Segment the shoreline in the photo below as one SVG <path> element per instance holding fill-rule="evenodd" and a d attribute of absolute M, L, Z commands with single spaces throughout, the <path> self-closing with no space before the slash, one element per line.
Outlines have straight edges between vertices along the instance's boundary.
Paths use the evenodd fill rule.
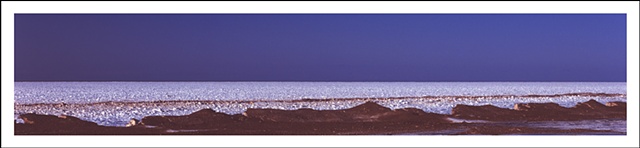
<path fill-rule="evenodd" d="M 412 108 L 391 109 L 370 101 L 351 108 L 339 110 L 319 110 L 307 109 L 289 110 L 267 109 L 248 109 L 242 114 L 228 114 L 217 112 L 211 109 L 202 109 L 185 116 L 146 116 L 139 121 L 133 119 L 128 127 L 103 126 L 71 116 L 64 116 L 42 115 L 29 113 L 19 115 L 25 123 L 15 123 L 14 135 L 399 135 L 411 133 L 416 133 L 428 135 L 509 135 L 513 134 L 534 135 L 600 135 L 626 135 L 626 132 L 618 132 L 610 130 L 576 129 L 563 129 L 529 126 L 527 122 L 542 121 L 551 121 L 555 122 L 570 121 L 583 121 L 609 119 L 626 120 L 626 102 L 609 102 L 604 104 L 591 100 L 569 108 L 563 107 L 555 103 L 528 103 L 518 104 L 512 109 L 499 108 L 491 105 L 476 106 L 462 105 L 456 105 L 450 115 L 444 114 L 428 113 L 420 109 Z M 481 123 L 453 122 L 450 118 L 487 121 Z M 503 124 L 507 122 L 515 122 L 521 124 Z"/>
<path fill-rule="evenodd" d="M 14 105 L 14 119 L 21 121 L 18 117 L 20 114 L 31 113 L 54 115 L 68 115 L 78 117 L 85 120 L 95 122 L 101 125 L 112 126 L 120 126 L 125 124 L 132 118 L 140 119 L 146 116 L 155 115 L 186 115 L 205 108 L 209 108 L 215 111 L 230 114 L 240 114 L 251 108 L 293 110 L 305 108 L 310 108 L 316 110 L 338 110 L 351 108 L 363 103 L 370 101 L 374 102 L 391 109 L 416 108 L 430 113 L 449 114 L 456 105 L 483 105 L 490 104 L 501 108 L 512 109 L 518 103 L 541 103 L 554 102 L 559 104 L 564 107 L 570 107 L 578 103 L 594 99 L 602 103 L 614 101 L 621 101 L 626 102 L 626 94 L 588 93 L 566 93 L 564 94 L 540 95 L 502 95 L 480 96 L 430 96 L 422 98 L 404 97 L 395 97 L 336 99 L 312 99 L 290 100 L 237 101 L 194 100 L 172 101 L 160 101 L 104 102 L 84 104 L 66 103 L 19 105 Z M 527 96 L 525 97 L 514 97 L 516 96 Z"/>

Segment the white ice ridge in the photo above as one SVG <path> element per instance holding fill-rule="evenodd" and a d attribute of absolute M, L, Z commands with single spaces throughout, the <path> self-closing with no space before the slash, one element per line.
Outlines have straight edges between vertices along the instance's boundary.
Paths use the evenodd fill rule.
<path fill-rule="evenodd" d="M 328 98 L 369 98 L 415 96 L 481 96 L 504 95 L 547 95 L 573 93 L 593 93 L 626 94 L 626 82 L 621 82 L 15 82 L 15 104 L 56 103 L 84 103 L 118 101 L 129 101 L 133 102 L 146 101 L 193 100 L 293 100 L 305 98 L 321 99 Z"/>

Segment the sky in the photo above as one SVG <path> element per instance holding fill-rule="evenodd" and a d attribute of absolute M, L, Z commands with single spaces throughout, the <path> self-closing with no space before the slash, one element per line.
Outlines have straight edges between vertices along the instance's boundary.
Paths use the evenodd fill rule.
<path fill-rule="evenodd" d="M 626 81 L 626 14 L 621 14 L 15 14 L 15 81 L 367 81 L 458 82 L 508 81 L 545 82 L 591 82 Z"/>

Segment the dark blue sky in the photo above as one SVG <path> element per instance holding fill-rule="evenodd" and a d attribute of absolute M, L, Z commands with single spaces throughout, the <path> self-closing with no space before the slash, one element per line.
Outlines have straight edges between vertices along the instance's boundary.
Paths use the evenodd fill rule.
<path fill-rule="evenodd" d="M 546 15 L 524 14 L 501 15 L 491 14 L 472 14 L 468 15 L 452 14 L 393 14 L 287 15 L 265 14 L 259 15 L 231 14 L 129 15 L 56 15 L 16 14 L 15 19 L 15 81 L 284 81 L 626 81 L 626 14 L 591 15 L 587 14 Z"/>

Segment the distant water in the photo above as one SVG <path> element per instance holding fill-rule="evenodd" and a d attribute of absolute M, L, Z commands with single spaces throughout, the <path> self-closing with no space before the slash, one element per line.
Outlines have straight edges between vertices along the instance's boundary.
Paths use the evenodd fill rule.
<path fill-rule="evenodd" d="M 620 82 L 15 82 L 15 116 L 30 112 L 55 115 L 64 114 L 78 117 L 104 125 L 122 126 L 131 118 L 140 118 L 151 115 L 185 115 L 204 108 L 210 108 L 216 111 L 231 114 L 238 114 L 249 108 L 263 108 L 290 109 L 308 108 L 323 110 L 345 109 L 364 103 L 365 100 L 350 99 L 328 102 L 268 102 L 276 100 L 290 100 L 336 98 L 367 98 L 410 97 L 406 99 L 399 99 L 379 100 L 375 102 L 392 109 L 412 107 L 435 113 L 448 114 L 456 104 L 479 105 L 491 104 L 499 107 L 510 108 L 517 103 L 542 102 L 554 102 L 566 107 L 593 99 L 603 103 L 613 101 L 626 101 L 626 82 Z M 580 96 L 534 97 L 529 98 L 517 97 L 481 97 L 485 96 L 508 95 L 550 95 L 567 93 L 593 93 L 624 94 L 620 96 Z M 453 98 L 449 97 L 435 98 L 419 98 L 423 96 L 477 96 L 473 98 Z M 143 103 L 150 101 L 171 101 L 175 101 L 170 103 Z M 256 101 L 249 103 L 236 103 L 230 101 L 251 100 Z M 228 102 L 210 102 L 216 100 L 220 100 Z M 205 102 L 190 101 L 189 100 L 200 100 Z M 174 100 L 187 100 L 183 102 Z"/>
<path fill-rule="evenodd" d="M 81 103 L 115 101 L 144 101 L 167 100 L 290 100 L 308 98 L 316 99 L 324 98 L 392 97 L 415 96 L 476 96 L 499 95 L 528 95 L 533 94 L 544 95 L 585 92 L 600 93 L 613 93 L 626 94 L 626 82 L 599 82 L 595 83 L 587 82 L 574 83 L 554 82 L 15 82 L 15 103 L 20 104 L 47 103 Z"/>

